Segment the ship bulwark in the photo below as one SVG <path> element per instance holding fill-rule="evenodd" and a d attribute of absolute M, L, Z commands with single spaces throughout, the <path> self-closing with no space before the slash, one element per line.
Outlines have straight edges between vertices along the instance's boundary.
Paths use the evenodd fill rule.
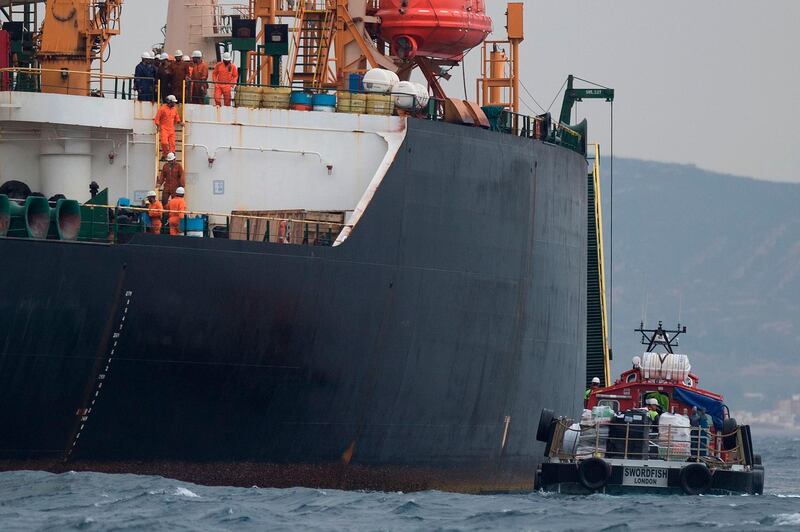
<path fill-rule="evenodd" d="M 410 120 L 405 142 L 358 224 L 343 245 L 328 248 L 140 234 L 124 246 L 0 239 L 6 283 L 0 303 L 0 451 L 5 469 L 24 466 L 156 473 L 208 483 L 421 489 L 438 488 L 472 491 L 530 487 L 543 450 L 534 435 L 541 407 L 577 413 L 585 370 L 586 262 L 586 161 L 576 153 L 544 143 L 454 125 Z"/>

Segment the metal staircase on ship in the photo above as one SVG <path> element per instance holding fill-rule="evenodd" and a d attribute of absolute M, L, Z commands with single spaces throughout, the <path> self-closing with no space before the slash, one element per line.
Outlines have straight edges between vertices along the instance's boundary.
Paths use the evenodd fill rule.
<path fill-rule="evenodd" d="M 591 386 L 591 378 L 599 377 L 602 385 L 607 386 L 611 384 L 610 365 L 610 353 L 606 304 L 602 212 L 600 178 L 600 147 L 595 143 L 593 153 L 589 151 L 588 158 L 592 166 L 587 176 L 587 215 L 588 224 L 587 245 L 587 267 L 586 380 L 587 388 Z"/>
<path fill-rule="evenodd" d="M 315 0 L 313 1 L 299 1 L 296 8 L 291 50 L 286 74 L 289 86 L 317 88 L 328 86 L 335 80 L 335 74 L 329 67 L 330 52 L 336 28 L 337 6 L 336 0 Z"/>

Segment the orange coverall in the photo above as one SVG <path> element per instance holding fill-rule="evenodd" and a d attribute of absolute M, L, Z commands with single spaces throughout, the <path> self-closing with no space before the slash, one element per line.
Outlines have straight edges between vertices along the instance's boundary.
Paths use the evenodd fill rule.
<path fill-rule="evenodd" d="M 179 103 L 183 102 L 184 81 L 186 81 L 187 100 L 189 95 L 190 86 L 188 82 L 190 75 L 190 63 L 181 61 L 174 64 L 172 71 L 172 77 L 171 86 L 174 94 L 178 100 Z"/>
<path fill-rule="evenodd" d="M 202 62 L 192 64 L 190 76 L 191 78 L 191 103 L 197 104 L 201 104 L 205 103 L 205 98 L 208 88 L 208 84 L 207 82 L 209 73 L 208 66 L 203 60 Z"/>
<path fill-rule="evenodd" d="M 154 123 L 160 130 L 160 142 L 162 153 L 162 157 L 166 157 L 167 153 L 174 152 L 176 148 L 175 139 L 175 125 L 181 122 L 178 110 L 176 106 L 170 107 L 164 103 L 159 109 L 154 119 Z"/>
<path fill-rule="evenodd" d="M 157 187 L 163 185 L 162 200 L 165 204 L 168 203 L 169 197 L 174 195 L 178 187 L 186 187 L 186 183 L 185 172 L 181 164 L 176 161 L 174 162 L 168 162 L 162 166 L 161 172 L 157 181 Z"/>
<path fill-rule="evenodd" d="M 215 83 L 215 92 L 214 97 L 216 106 L 221 106 L 224 98 L 224 106 L 231 106 L 231 91 L 233 86 L 238 80 L 238 69 L 232 62 L 227 65 L 223 62 L 218 62 L 213 70 L 212 79 Z"/>
<path fill-rule="evenodd" d="M 161 230 L 162 226 L 163 204 L 156 198 L 148 207 L 147 213 L 151 220 L 151 225 L 148 229 L 149 233 L 159 234 Z"/>
<path fill-rule="evenodd" d="M 165 209 L 169 211 L 168 216 L 169 231 L 171 235 L 180 235 L 180 220 L 185 217 L 186 205 L 185 201 L 183 197 L 176 196 L 169 200 Z"/>

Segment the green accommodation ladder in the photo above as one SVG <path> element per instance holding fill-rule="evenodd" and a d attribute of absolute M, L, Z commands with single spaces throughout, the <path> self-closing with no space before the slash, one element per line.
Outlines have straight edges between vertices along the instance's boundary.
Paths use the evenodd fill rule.
<path fill-rule="evenodd" d="M 587 203 L 588 214 L 587 255 L 587 297 L 586 348 L 586 379 L 588 388 L 593 377 L 600 377 L 601 385 L 606 386 L 611 384 L 610 366 L 611 354 L 608 335 L 605 282 L 600 177 L 599 145 L 594 144 L 594 154 L 589 156 L 593 166 L 587 177 L 588 194 Z"/>
<path fill-rule="evenodd" d="M 586 386 L 590 388 L 592 378 L 597 377 L 601 380 L 601 385 L 606 386 L 611 384 L 610 366 L 611 350 L 609 343 L 609 329 L 607 319 L 602 224 L 602 216 L 600 178 L 599 145 L 594 144 L 594 154 L 587 148 L 587 156 L 592 166 L 587 178 L 588 201 L 587 288 L 586 357 Z M 614 102 L 614 89 L 594 84 L 594 88 L 574 88 L 574 80 L 579 78 L 568 75 L 560 117 L 560 122 L 565 125 L 569 124 L 575 103 L 588 99 L 599 99 Z"/>

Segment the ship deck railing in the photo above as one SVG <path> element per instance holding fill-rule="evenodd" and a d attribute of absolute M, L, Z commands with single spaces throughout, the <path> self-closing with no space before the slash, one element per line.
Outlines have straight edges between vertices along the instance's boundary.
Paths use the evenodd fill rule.
<path fill-rule="evenodd" d="M 739 425 L 732 432 L 724 433 L 702 427 L 655 426 L 648 424 L 625 424 L 616 428 L 624 427 L 624 435 L 611 436 L 611 423 L 595 422 L 580 425 L 580 429 L 574 429 L 572 420 L 562 419 L 556 422 L 548 456 L 563 462 L 578 462 L 592 457 L 629 460 L 662 460 L 670 462 L 696 461 L 705 463 L 711 467 L 724 468 L 747 464 L 743 428 Z M 735 442 L 735 445 L 723 445 L 723 442 Z"/>
<path fill-rule="evenodd" d="M 163 208 L 162 213 L 162 225 L 159 234 L 169 235 L 168 217 L 172 214 L 181 215 L 178 236 L 204 238 L 217 238 L 255 242 L 319 246 L 333 246 L 342 231 L 352 225 L 341 221 L 331 221 L 338 218 L 344 220 L 346 213 L 339 211 L 315 211 L 295 210 L 217 213 L 191 210 L 173 211 Z M 121 244 L 128 242 L 135 234 L 152 232 L 153 223 L 148 214 L 148 207 L 141 205 L 113 205 L 93 203 L 80 204 L 80 230 L 76 240 L 83 242 Z M 7 229 L 6 237 L 34 238 L 25 233 L 25 222 L 20 222 L 15 229 Z M 50 219 L 53 224 L 55 197 L 50 199 Z M 24 206 L 27 200 L 8 198 L 9 202 Z M 13 216 L 28 216 L 22 210 Z M 56 238 L 52 231 L 48 238 Z"/>
<path fill-rule="evenodd" d="M 33 92 L 49 92 L 78 96 L 87 96 L 128 100 L 140 100 L 140 95 L 136 88 L 140 83 L 148 81 L 153 84 L 152 98 L 144 97 L 141 101 L 160 101 L 161 87 L 158 79 L 93 72 L 31 68 L 11 67 L 0 69 L 0 91 Z M 534 116 L 514 112 L 502 106 L 485 106 L 483 109 L 490 123 L 490 129 L 497 132 L 550 143 L 561 146 L 585 155 L 587 146 L 585 136 L 568 125 L 553 121 L 549 113 Z M 214 88 L 216 84 L 232 86 L 231 107 L 260 108 L 252 105 L 252 99 L 236 96 L 247 87 L 266 87 L 287 89 L 315 94 L 335 91 L 339 93 L 364 94 L 362 90 L 354 90 L 273 85 L 257 83 L 219 83 L 211 80 L 199 81 L 187 80 L 175 95 L 181 102 L 214 105 Z M 403 114 L 416 118 L 437 121 L 445 121 L 445 100 L 431 97 L 425 105 L 417 105 L 418 111 L 397 110 Z M 59 73 L 66 84 L 50 86 L 43 84 L 43 73 Z M 192 102 L 193 89 L 198 83 L 206 86 L 201 102 Z M 393 92 L 386 95 L 409 97 L 407 93 Z M 72 75 L 83 82 L 69 85 Z M 88 93 L 85 81 L 87 74 L 89 78 Z"/>
<path fill-rule="evenodd" d="M 254 242 L 331 247 L 342 231 L 349 224 L 319 219 L 304 219 L 300 217 L 305 211 L 290 211 L 293 215 L 282 216 L 266 214 L 228 213 L 217 213 L 201 211 L 171 211 L 164 208 L 160 235 L 170 235 L 168 218 L 173 214 L 183 216 L 180 221 L 177 236 L 204 238 L 216 238 Z M 126 243 L 137 233 L 152 233 L 152 222 L 147 214 L 149 208 L 142 206 L 119 206 L 84 204 L 82 208 L 81 235 L 78 240 L 87 242 Z"/>

